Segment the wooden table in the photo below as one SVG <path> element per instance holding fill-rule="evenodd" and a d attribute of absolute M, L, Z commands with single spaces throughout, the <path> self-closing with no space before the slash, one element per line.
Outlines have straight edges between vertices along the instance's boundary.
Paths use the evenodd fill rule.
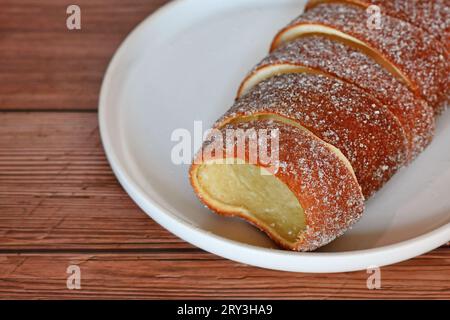
<path fill-rule="evenodd" d="M 450 247 L 443 247 L 416 259 L 382 269 L 382 290 L 367 290 L 367 272 L 319 275 L 309 274 L 291 274 L 259 269 L 228 261 L 195 248 L 170 234 L 155 223 L 134 204 L 118 184 L 106 160 L 99 137 L 96 111 L 101 80 L 113 52 L 137 23 L 167 1 L 161 0 L 76 0 L 82 11 L 82 31 L 68 31 L 66 27 L 66 8 L 71 2 L 60 0 L 0 0 L 0 298 L 290 298 L 450 298 Z M 68 290 L 67 285 L 67 268 L 71 265 L 79 265 L 81 273 L 81 290 Z"/>

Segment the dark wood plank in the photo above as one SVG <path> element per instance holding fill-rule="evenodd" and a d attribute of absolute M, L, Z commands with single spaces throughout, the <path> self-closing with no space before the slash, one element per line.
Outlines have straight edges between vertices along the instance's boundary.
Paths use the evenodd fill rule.
<path fill-rule="evenodd" d="M 169 0 L 80 0 L 75 3 L 81 7 L 82 17 L 82 31 L 68 31 L 66 25 L 66 8 L 73 2 L 49 0 L 1 0 L 0 8 L 0 109 L 96 109 L 101 81 L 109 61 L 117 47 L 134 26 L 159 7 Z"/>
<path fill-rule="evenodd" d="M 43 254 L 0 255 L 0 297 L 19 298 L 78 298 L 82 299 L 103 298 L 134 298 L 147 299 L 164 298 L 168 299 L 193 298 L 253 298 L 317 299 L 380 298 L 404 298 L 450 299 L 450 249 L 440 249 L 434 252 L 404 263 L 381 269 L 381 290 L 368 290 L 366 283 L 369 275 L 365 272 L 334 274 L 290 274 L 253 268 L 218 258 L 202 252 L 188 252 L 136 254 Z M 81 270 L 81 291 L 71 291 L 66 288 L 67 266 L 77 264 Z"/>
<path fill-rule="evenodd" d="M 0 249 L 18 250 L 23 249 L 116 249 L 120 248 L 133 249 L 192 248 L 160 227 L 137 207 L 118 184 L 108 164 L 103 152 L 98 132 L 97 115 L 93 113 L 14 113 L 0 113 Z"/>
<path fill-rule="evenodd" d="M 290 274 L 254 268 L 222 259 L 192 247 L 161 228 L 137 208 L 117 183 L 104 156 L 98 133 L 96 112 L 0 112 L 0 298 L 278 298 L 427 298 L 450 299 L 450 247 L 445 247 L 415 259 L 382 269 L 382 290 L 370 291 L 366 288 L 367 273 L 363 272 L 326 275 Z M 102 77 L 112 54 L 123 39 L 135 25 L 168 0 L 80 0 L 76 2 L 82 9 L 82 31 L 68 31 L 65 24 L 68 2 L 51 0 L 1 0 L 0 5 L 0 110 L 73 110 L 95 111 Z M 66 267 L 72 264 L 80 265 L 82 273 L 82 291 L 71 291 L 66 288 Z"/>

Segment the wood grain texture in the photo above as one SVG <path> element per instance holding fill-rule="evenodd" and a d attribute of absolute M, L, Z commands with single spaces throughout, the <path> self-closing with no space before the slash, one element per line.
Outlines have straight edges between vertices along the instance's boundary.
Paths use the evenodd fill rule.
<path fill-rule="evenodd" d="M 128 33 L 149 14 L 169 0 L 79 0 L 74 2 L 81 7 L 82 30 L 69 31 L 66 26 L 66 9 L 74 1 L 58 0 L 0 0 L 0 109 L 96 109 L 101 82 L 108 63 L 115 50 Z"/>
<path fill-rule="evenodd" d="M 214 299 L 227 298 L 268 299 L 272 298 L 295 299 L 364 299 L 398 298 L 407 299 L 425 298 L 434 299 L 450 299 L 450 249 L 440 249 L 434 252 L 413 260 L 381 269 L 381 290 L 368 290 L 366 284 L 368 276 L 365 272 L 333 274 L 291 274 L 254 268 L 222 259 L 203 252 L 192 252 L 125 254 L 38 254 L 0 255 L 0 296 L 6 295 L 16 298 L 74 298 L 87 299 L 98 298 L 181 299 L 186 298 L 197 299 L 201 298 Z M 77 264 L 81 270 L 81 290 L 68 290 L 66 286 L 67 276 L 67 266 Z"/>

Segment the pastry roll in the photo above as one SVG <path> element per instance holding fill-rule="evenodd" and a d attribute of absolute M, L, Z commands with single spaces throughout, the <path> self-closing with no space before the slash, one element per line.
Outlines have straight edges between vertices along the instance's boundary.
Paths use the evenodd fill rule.
<path fill-rule="evenodd" d="M 448 96 L 449 79 L 448 46 L 448 21 L 442 21 L 448 14 L 447 0 L 436 0 L 436 7 L 446 12 L 434 15 L 422 0 L 418 0 L 418 16 L 410 16 L 408 6 L 413 0 L 372 1 L 388 13 L 382 16 L 382 25 L 380 29 L 370 27 L 366 10 L 370 0 L 311 0 L 304 14 L 278 33 L 272 44 L 271 53 L 249 73 L 242 83 L 234 106 L 217 121 L 210 136 L 203 146 L 190 170 L 190 180 L 195 192 L 203 203 L 212 210 L 222 215 L 243 218 L 262 230 L 283 248 L 299 251 L 312 251 L 333 241 L 359 220 L 364 209 L 364 201 L 382 187 L 401 167 L 410 163 L 432 140 L 435 127 L 435 116 L 442 111 Z M 255 138 L 262 129 L 277 133 L 267 135 L 272 143 L 266 144 Z M 263 148 L 277 155 L 269 162 L 258 153 Z"/>
<path fill-rule="evenodd" d="M 346 44 L 334 41 L 326 37 L 320 36 L 310 36 L 294 40 L 277 49 L 273 52 L 254 68 L 242 83 L 238 96 L 242 96 L 258 83 L 275 75 L 286 73 L 306 73 L 321 74 L 340 79 L 359 87 L 388 107 L 391 112 L 398 118 L 407 136 L 409 143 L 409 153 L 408 157 L 410 161 L 416 158 L 432 140 L 435 128 L 434 110 L 423 100 L 414 96 L 405 85 L 370 58 L 363 53 Z"/>
<path fill-rule="evenodd" d="M 292 73 L 274 76 L 257 84 L 251 91 L 236 101 L 235 105 L 217 122 L 216 127 L 221 127 L 229 123 L 245 120 L 278 117 L 292 120 L 306 128 L 323 140 L 339 149 L 351 163 L 365 196 L 369 197 L 383 186 L 408 160 L 409 146 L 407 136 L 398 118 L 386 107 L 357 87 L 342 81 L 321 75 L 305 73 Z"/>
<path fill-rule="evenodd" d="M 382 15 L 389 15 L 410 23 L 415 26 L 420 28 L 437 38 L 448 51 L 450 48 L 450 0 L 339 0 L 341 2 L 358 5 L 364 8 L 374 5 L 380 7 Z M 336 0 L 310 0 L 306 7 L 306 11 L 322 3 L 327 3 L 336 2 Z"/>
<path fill-rule="evenodd" d="M 341 152 L 296 123 L 283 121 L 259 119 L 225 125 L 220 130 L 220 140 L 217 134 L 211 136 L 205 143 L 190 171 L 190 179 L 193 187 L 201 201 L 212 210 L 222 215 L 243 218 L 262 230 L 283 248 L 298 251 L 312 251 L 331 242 L 358 221 L 364 209 L 364 198 L 351 166 Z M 266 163 L 261 163 L 260 158 L 256 157 L 256 161 L 250 161 L 253 152 L 250 144 L 246 144 L 244 152 L 239 153 L 237 149 L 242 147 L 237 143 L 238 139 L 223 138 L 230 132 L 240 131 L 244 132 L 264 130 L 278 131 L 278 169 L 268 171 Z"/>
<path fill-rule="evenodd" d="M 328 36 L 335 40 L 346 42 L 358 48 L 371 57 L 406 84 L 414 93 L 427 101 L 434 109 L 436 114 L 440 113 L 445 105 L 449 83 L 449 69 L 447 52 L 434 37 L 411 24 L 390 16 L 383 16 L 381 29 L 369 28 L 367 21 L 368 16 L 365 10 L 359 6 L 337 3 L 330 3 L 317 5 L 303 14 L 288 26 L 278 33 L 272 44 L 272 51 L 286 43 L 297 38 L 313 34 L 320 34 Z"/>

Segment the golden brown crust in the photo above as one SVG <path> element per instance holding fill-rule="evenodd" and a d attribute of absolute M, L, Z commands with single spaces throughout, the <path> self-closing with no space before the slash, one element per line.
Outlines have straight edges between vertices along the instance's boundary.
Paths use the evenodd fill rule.
<path fill-rule="evenodd" d="M 372 5 L 380 7 L 382 15 L 386 14 L 407 22 L 425 31 L 429 34 L 435 37 L 441 42 L 442 46 L 445 46 L 447 51 L 450 50 L 450 0 L 338 0 L 310 0 L 306 6 L 306 10 L 311 9 L 319 4 L 334 2 L 349 3 L 361 6 L 367 8 Z"/>
<path fill-rule="evenodd" d="M 220 127 L 237 119 L 258 115 L 271 114 L 294 120 L 323 140 L 339 149 L 347 158 L 352 165 L 365 196 L 369 197 L 378 190 L 407 162 L 408 152 L 408 142 L 406 134 L 397 118 L 384 106 L 360 89 L 352 85 L 342 81 L 320 75 L 308 74 L 285 74 L 273 77 L 258 84 L 247 94 L 238 100 L 232 108 L 217 122 L 216 126 Z"/>
<path fill-rule="evenodd" d="M 327 27 L 350 36 L 364 44 L 378 57 L 399 72 L 413 92 L 427 101 L 435 110 L 437 114 L 441 112 L 446 101 L 449 84 L 449 72 L 448 53 L 432 36 L 411 24 L 390 16 L 383 16 L 381 29 L 369 28 L 367 22 L 367 13 L 363 8 L 352 5 L 335 3 L 317 5 L 296 19 L 276 36 L 272 46 L 272 50 L 282 45 L 284 36 L 298 26 L 316 26 Z"/>
<path fill-rule="evenodd" d="M 223 134 L 230 129 L 279 130 L 279 158 L 280 168 L 275 175 L 279 180 L 286 184 L 296 196 L 305 212 L 306 224 L 306 229 L 300 234 L 296 243 L 289 243 L 276 234 L 271 228 L 263 223 L 240 212 L 231 212 L 211 203 L 202 191 L 196 178 L 197 170 L 202 163 L 218 159 L 215 153 L 192 166 L 190 172 L 190 179 L 196 193 L 204 204 L 216 213 L 226 216 L 235 216 L 245 219 L 266 233 L 278 244 L 284 248 L 299 251 L 311 251 L 329 243 L 341 235 L 359 220 L 364 210 L 364 198 L 352 171 L 342 159 L 324 142 L 309 132 L 280 122 L 269 120 L 260 120 L 243 123 L 227 125 L 221 129 Z M 249 148 L 246 149 L 245 161 L 250 161 Z M 226 157 L 226 146 L 223 145 L 222 159 Z M 205 150 L 213 142 L 207 141 L 202 149 Z M 258 163 L 262 167 L 266 166 Z"/>
<path fill-rule="evenodd" d="M 407 87 L 365 54 L 343 43 L 337 42 L 322 36 L 312 36 L 304 38 L 297 39 L 279 48 L 273 52 L 254 68 L 244 81 L 241 88 L 248 88 L 248 84 L 258 77 L 270 67 L 289 66 L 295 67 L 300 66 L 315 70 L 325 74 L 345 81 L 359 87 L 388 107 L 391 112 L 399 119 L 408 137 L 410 146 L 410 160 L 416 158 L 429 144 L 434 136 L 435 122 L 433 109 L 423 100 L 414 96 Z"/>

